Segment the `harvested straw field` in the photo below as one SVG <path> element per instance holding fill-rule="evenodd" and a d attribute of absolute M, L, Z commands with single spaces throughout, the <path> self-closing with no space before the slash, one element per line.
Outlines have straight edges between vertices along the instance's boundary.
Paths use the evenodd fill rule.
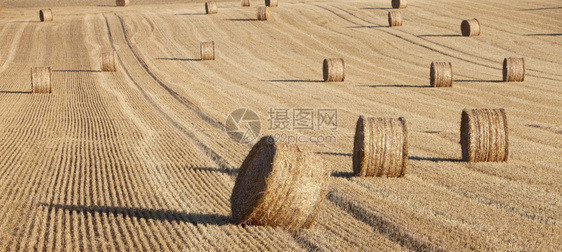
<path fill-rule="evenodd" d="M 408 1 L 407 8 L 400 9 L 404 26 L 388 27 L 388 12 L 392 10 L 392 0 L 358 1 L 281 1 L 278 7 L 270 8 L 272 18 L 265 22 L 256 20 L 256 8 L 265 6 L 264 1 L 253 1 L 251 7 L 242 7 L 240 1 L 217 1 L 218 13 L 206 16 L 204 1 L 180 0 L 137 0 L 124 8 L 109 0 L 4 0 L 0 14 L 0 158 L 0 251 L 403 251 L 558 251 L 562 245 L 562 2 L 555 0 L 515 0 L 509 1 L 463 0 Z M 275 180 L 273 192 L 289 192 L 259 207 L 283 214 L 274 218 L 275 225 L 251 225 L 271 222 L 252 219 L 239 225 L 232 218 L 231 199 L 241 165 L 256 142 L 265 135 L 274 135 L 279 142 L 299 139 L 300 149 L 311 162 L 280 152 L 274 164 L 264 164 L 276 178 L 293 177 L 288 184 Z M 402 176 L 353 176 L 354 137 L 359 116 L 366 118 L 404 118 L 407 123 L 407 172 Z M 504 162 L 465 162 L 460 145 L 462 110 L 503 108 L 509 126 L 509 158 Z M 230 113 L 242 108 L 257 115 L 248 118 L 250 129 L 260 129 L 253 141 L 235 141 L 225 131 Z M 289 129 L 277 129 L 270 111 L 312 109 L 315 121 L 312 129 L 296 124 Z M 430 62 L 450 62 L 454 67 L 453 87 L 431 88 L 428 78 Z M 330 58 L 345 60 L 345 82 L 324 82 L 322 61 Z M 504 82 L 502 62 L 507 58 L 524 58 L 524 81 Z M 50 67 L 50 92 L 32 93 L 30 68 Z M 292 186 L 312 186 L 297 177 L 300 173 L 318 177 L 314 171 L 324 173 L 320 194 L 307 193 Z M 460 22 L 476 18 L 483 25 L 479 36 L 461 36 Z M 116 72 L 101 72 L 100 54 L 115 51 L 117 56 Z M 200 42 L 216 41 L 218 58 L 201 61 Z M 325 110 L 337 111 L 337 121 L 319 128 L 319 113 Z M 38 11 L 52 9 L 53 22 L 40 22 Z M 313 216 L 302 225 L 288 225 L 293 218 L 303 224 L 303 216 Z M 315 169 L 294 171 L 291 167 Z"/>

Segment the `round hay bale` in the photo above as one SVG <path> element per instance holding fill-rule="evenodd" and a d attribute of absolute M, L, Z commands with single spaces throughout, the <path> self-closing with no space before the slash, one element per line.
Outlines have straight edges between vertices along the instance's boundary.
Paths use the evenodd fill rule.
<path fill-rule="evenodd" d="M 509 57 L 511 58 L 505 58 L 503 64 L 503 81 L 506 82 L 523 82 L 525 77 L 525 63 L 524 58 L 513 58 Z"/>
<path fill-rule="evenodd" d="M 469 20 L 463 20 L 461 23 L 461 32 L 463 36 L 479 36 L 481 33 L 481 29 L 480 22 L 476 19 L 473 19 Z"/>
<path fill-rule="evenodd" d="M 329 174 L 319 158 L 310 151 L 304 150 L 299 146 L 279 143 L 271 136 L 265 136 L 255 144 L 241 165 L 230 199 L 233 222 L 237 224 L 262 225 L 280 227 L 292 232 L 300 228 L 307 228 L 312 225 L 321 207 L 327 192 L 329 181 Z"/>
<path fill-rule="evenodd" d="M 111 52 L 107 52 L 100 55 L 101 69 L 102 72 L 116 72 L 118 68 L 118 60 L 117 55 L 115 51 Z"/>
<path fill-rule="evenodd" d="M 257 10 L 257 20 L 269 20 L 270 16 L 269 7 L 265 6 L 266 7 L 258 7 Z"/>
<path fill-rule="evenodd" d="M 388 12 L 388 19 L 389 25 L 390 27 L 397 26 L 402 26 L 403 23 L 401 13 L 398 11 L 392 11 Z"/>
<path fill-rule="evenodd" d="M 208 42 L 201 42 L 200 44 L 201 60 L 215 60 L 215 50 L 214 41 L 210 41 Z"/>
<path fill-rule="evenodd" d="M 51 68 L 49 67 L 35 67 L 31 68 L 31 81 L 32 93 L 37 93 L 41 94 L 52 93 L 51 84 Z"/>
<path fill-rule="evenodd" d="M 278 7 L 278 0 L 265 0 L 265 6 L 272 7 Z"/>
<path fill-rule="evenodd" d="M 51 22 L 53 21 L 53 17 L 51 9 L 43 9 L 39 11 L 39 14 L 41 22 Z"/>
<path fill-rule="evenodd" d="M 241 6 L 244 7 L 250 7 L 251 5 L 251 0 L 241 0 Z"/>
<path fill-rule="evenodd" d="M 464 109 L 462 113 L 460 133 L 463 160 L 470 162 L 498 162 L 507 161 L 509 156 L 508 139 L 508 126 L 506 114 L 504 108 L 498 109 Z"/>
<path fill-rule="evenodd" d="M 360 116 L 357 122 L 354 140 L 353 163 L 353 171 L 356 176 L 365 177 L 378 177 L 382 176 L 393 177 L 401 177 L 405 175 L 408 162 L 408 127 L 405 119 L 401 117 L 397 119 L 391 118 L 367 118 Z"/>
<path fill-rule="evenodd" d="M 452 66 L 451 62 L 432 62 L 430 68 L 430 85 L 433 87 L 452 87 L 453 83 L 453 73 Z"/>
<path fill-rule="evenodd" d="M 406 8 L 407 6 L 407 0 L 392 0 L 392 8 L 399 9 Z"/>
<path fill-rule="evenodd" d="M 341 58 L 328 58 L 323 60 L 323 77 L 325 82 L 343 82 L 345 79 L 345 64 L 343 59 Z"/>
<path fill-rule="evenodd" d="M 116 0 L 116 6 L 125 7 L 127 7 L 128 6 L 130 1 L 128 0 Z"/>
<path fill-rule="evenodd" d="M 214 14 L 218 13 L 218 10 L 217 5 L 215 1 L 211 2 L 206 2 L 205 4 L 205 8 L 206 14 Z"/>

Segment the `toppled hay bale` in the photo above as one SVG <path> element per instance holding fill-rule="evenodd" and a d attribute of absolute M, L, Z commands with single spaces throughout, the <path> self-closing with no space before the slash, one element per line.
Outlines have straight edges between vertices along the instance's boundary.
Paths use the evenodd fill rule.
<path fill-rule="evenodd" d="M 460 133 L 463 160 L 470 162 L 496 162 L 507 161 L 509 153 L 508 134 L 508 126 L 506 114 L 504 108 L 498 109 L 464 109 L 462 113 Z"/>
<path fill-rule="evenodd" d="M 116 6 L 118 6 L 125 7 L 129 5 L 129 0 L 116 0 Z"/>
<path fill-rule="evenodd" d="M 214 41 L 210 41 L 208 42 L 201 42 L 200 45 L 201 60 L 215 60 L 215 50 Z"/>
<path fill-rule="evenodd" d="M 251 0 L 241 0 L 241 6 L 243 7 L 247 7 L 251 6 Z"/>
<path fill-rule="evenodd" d="M 39 11 L 40 21 L 43 22 L 51 22 L 53 21 L 53 17 L 51 9 L 43 9 Z"/>
<path fill-rule="evenodd" d="M 476 19 L 473 19 L 469 20 L 463 20 L 461 23 L 461 32 L 463 36 L 479 36 L 481 33 L 481 27 L 480 22 Z"/>
<path fill-rule="evenodd" d="M 323 60 L 323 77 L 325 82 L 343 82 L 345 79 L 345 64 L 343 59 L 341 58 L 328 58 Z"/>
<path fill-rule="evenodd" d="M 397 119 L 391 118 L 365 118 L 361 115 L 357 122 L 354 140 L 353 163 L 354 174 L 361 177 L 378 177 L 382 176 L 393 177 L 401 177 L 405 175 L 408 162 L 408 127 L 405 119 L 401 117 Z"/>
<path fill-rule="evenodd" d="M 51 68 L 49 67 L 35 67 L 31 68 L 31 81 L 32 93 L 44 94 L 51 93 L 52 93 L 51 84 Z"/>
<path fill-rule="evenodd" d="M 392 8 L 399 9 L 406 8 L 407 6 L 407 0 L 392 0 Z"/>
<path fill-rule="evenodd" d="M 206 14 L 214 14 L 218 13 L 218 10 L 217 5 L 215 1 L 211 2 L 206 2 L 205 4 L 205 8 Z"/>
<path fill-rule="evenodd" d="M 278 0 L 265 0 L 265 6 L 272 7 L 278 7 Z"/>
<path fill-rule="evenodd" d="M 503 64 L 503 81 L 506 82 L 520 82 L 524 81 L 525 75 L 525 63 L 524 58 L 505 58 Z"/>
<path fill-rule="evenodd" d="M 230 200 L 233 222 L 237 224 L 264 225 L 283 228 L 289 231 L 294 231 L 300 228 L 307 228 L 312 225 L 326 196 L 329 180 L 329 175 L 320 160 L 312 152 L 303 150 L 300 146 L 281 143 L 275 143 L 275 139 L 271 136 L 265 136 L 254 145 L 240 168 Z"/>
<path fill-rule="evenodd" d="M 453 83 L 453 73 L 452 66 L 451 62 L 432 62 L 430 68 L 430 85 L 433 87 L 452 87 Z"/>
<path fill-rule="evenodd" d="M 116 72 L 118 68 L 118 60 L 117 55 L 115 51 L 111 52 L 107 52 L 100 55 L 101 70 L 103 72 Z"/>
<path fill-rule="evenodd" d="M 267 7 L 258 7 L 257 10 L 257 20 L 269 20 L 270 16 L 269 7 L 265 6 Z"/>
<path fill-rule="evenodd" d="M 397 26 L 402 26 L 402 22 L 403 24 L 401 13 L 398 11 L 391 11 L 389 12 L 388 13 L 388 19 L 389 25 L 390 27 Z"/>

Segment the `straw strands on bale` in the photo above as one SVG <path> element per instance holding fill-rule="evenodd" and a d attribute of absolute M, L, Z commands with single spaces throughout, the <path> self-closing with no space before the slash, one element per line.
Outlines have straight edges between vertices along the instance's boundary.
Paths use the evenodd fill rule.
<path fill-rule="evenodd" d="M 51 22 L 53 21 L 53 17 L 51 9 L 43 9 L 39 11 L 40 21 L 43 22 Z"/>
<path fill-rule="evenodd" d="M 208 42 L 201 42 L 200 45 L 201 60 L 215 60 L 215 50 L 214 41 L 210 41 Z"/>
<path fill-rule="evenodd" d="M 269 20 L 270 16 L 269 9 L 270 8 L 266 6 L 264 7 L 258 7 L 257 10 L 257 20 Z"/>
<path fill-rule="evenodd" d="M 508 142 L 508 126 L 506 114 L 504 108 L 498 109 L 464 109 L 462 113 L 460 133 L 463 160 L 470 162 L 496 162 L 507 161 L 509 153 Z"/>
<path fill-rule="evenodd" d="M 52 92 L 51 85 L 51 68 L 49 67 L 34 67 L 32 68 L 31 69 L 31 81 L 32 93 L 50 93 Z"/>
<path fill-rule="evenodd" d="M 392 0 L 392 8 L 399 9 L 406 8 L 407 6 L 407 0 Z"/>
<path fill-rule="evenodd" d="M 524 58 L 505 58 L 503 64 L 503 81 L 506 82 L 520 82 L 524 81 L 525 75 L 525 63 Z"/>
<path fill-rule="evenodd" d="M 278 7 L 278 0 L 265 0 L 265 6 L 272 7 Z"/>
<path fill-rule="evenodd" d="M 479 36 L 481 33 L 481 27 L 480 22 L 476 19 L 473 19 L 469 20 L 463 20 L 461 23 L 461 32 L 463 36 Z"/>
<path fill-rule="evenodd" d="M 241 6 L 246 7 L 252 6 L 251 5 L 251 0 L 241 0 Z"/>
<path fill-rule="evenodd" d="M 100 55 L 101 70 L 103 72 L 116 72 L 118 68 L 118 60 L 117 55 L 115 51 L 111 52 L 107 52 Z"/>
<path fill-rule="evenodd" d="M 402 26 L 402 22 L 403 24 L 401 13 L 398 11 L 391 11 L 389 12 L 388 13 L 388 19 L 389 25 L 390 27 L 397 26 Z"/>
<path fill-rule="evenodd" d="M 382 176 L 393 177 L 401 177 L 405 175 L 408 161 L 408 128 L 405 119 L 401 117 L 397 119 L 391 118 L 367 118 L 360 116 L 357 122 L 354 140 L 353 161 L 353 170 L 355 175 L 362 177 L 378 177 Z"/>
<path fill-rule="evenodd" d="M 116 5 L 119 6 L 125 7 L 129 5 L 129 0 L 116 0 Z"/>
<path fill-rule="evenodd" d="M 343 59 L 341 58 L 328 58 L 323 60 L 323 77 L 325 82 L 343 82 L 345 79 L 345 64 Z"/>
<path fill-rule="evenodd" d="M 211 2 L 206 2 L 205 4 L 205 8 L 206 14 L 216 14 L 218 11 L 217 5 L 215 1 Z"/>
<path fill-rule="evenodd" d="M 329 173 L 320 160 L 311 151 L 307 151 L 296 145 L 291 145 L 283 143 L 276 143 L 276 139 L 271 136 L 265 136 L 257 143 L 253 147 L 241 166 L 230 198 L 233 223 L 239 224 L 264 225 L 283 228 L 289 231 L 294 231 L 300 228 L 307 228 L 312 225 L 319 211 L 326 196 L 329 180 Z"/>
<path fill-rule="evenodd" d="M 452 66 L 451 62 L 432 62 L 430 68 L 430 85 L 433 87 L 452 87 L 453 83 L 453 73 Z"/>

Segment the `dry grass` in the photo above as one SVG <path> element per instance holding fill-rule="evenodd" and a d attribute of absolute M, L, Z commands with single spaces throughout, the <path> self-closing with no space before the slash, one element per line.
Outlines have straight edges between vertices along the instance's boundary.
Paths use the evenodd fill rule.
<path fill-rule="evenodd" d="M 504 108 L 498 109 L 463 109 L 462 115 L 460 133 L 463 159 L 469 162 L 504 162 L 508 160 L 509 152 L 509 146 L 508 135 L 509 131 L 506 114 Z"/>
<path fill-rule="evenodd" d="M 525 78 L 525 62 L 524 58 L 505 58 L 503 62 L 503 81 L 506 82 L 523 82 Z"/>
<path fill-rule="evenodd" d="M 266 136 L 259 140 L 254 146 L 242 164 L 233 189 L 231 199 L 232 218 L 235 223 L 240 224 L 263 225 L 283 228 L 290 231 L 294 231 L 300 228 L 308 228 L 313 224 L 325 198 L 329 181 L 327 171 L 322 164 L 321 160 L 312 153 L 296 145 L 291 145 L 280 143 L 273 143 L 277 140 L 270 136 Z"/>
<path fill-rule="evenodd" d="M 432 62 L 430 66 L 430 85 L 433 87 L 452 87 L 453 83 L 453 76 L 452 63 L 450 62 Z"/>
<path fill-rule="evenodd" d="M 461 32 L 463 36 L 469 36 L 467 37 L 475 36 L 479 36 L 481 33 L 481 25 L 478 19 L 471 19 L 469 20 L 463 20 L 461 23 Z"/>

